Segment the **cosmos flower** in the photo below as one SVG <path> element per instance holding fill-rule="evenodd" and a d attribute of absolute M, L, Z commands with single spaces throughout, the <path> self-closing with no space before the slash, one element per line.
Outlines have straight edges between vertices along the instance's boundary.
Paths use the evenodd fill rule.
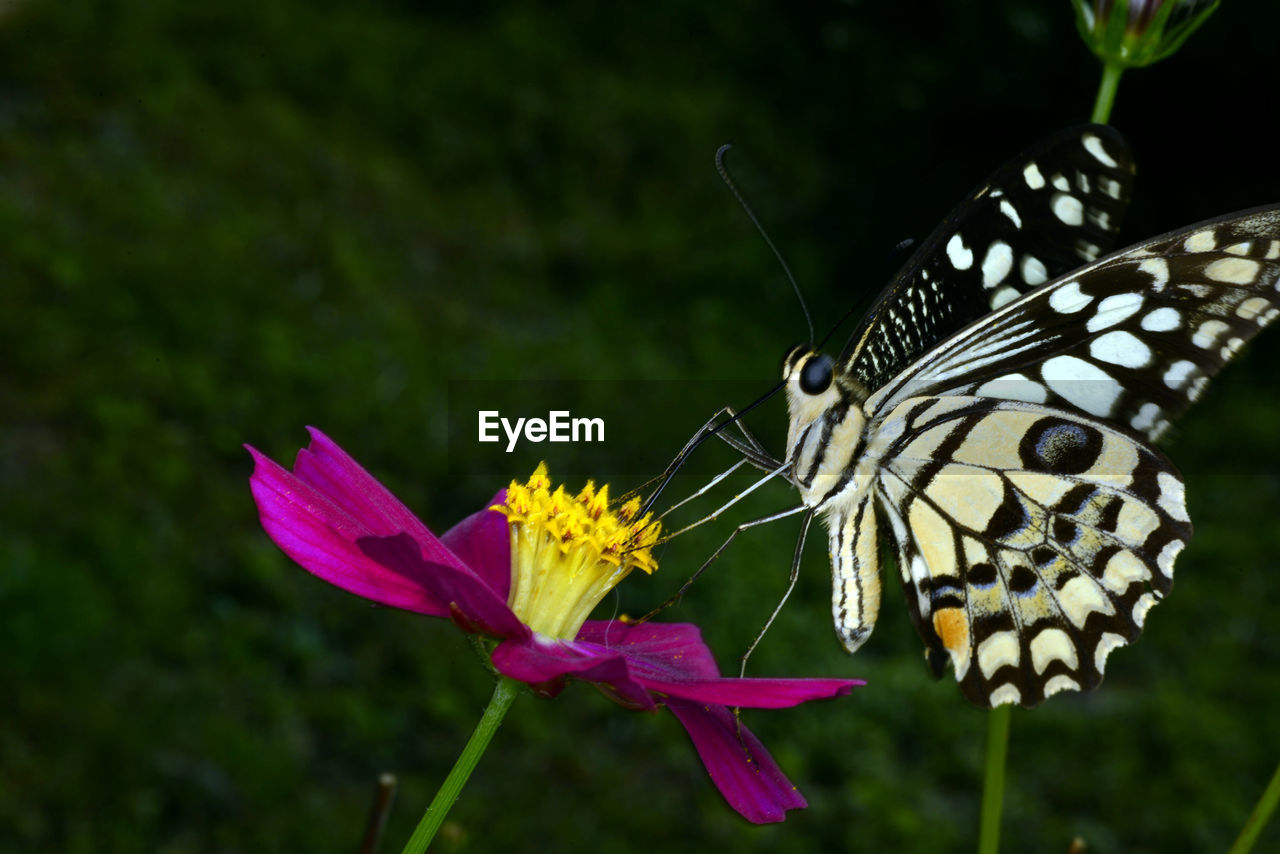
<path fill-rule="evenodd" d="M 526 482 L 498 492 L 490 504 L 437 537 L 392 494 L 324 434 L 313 428 L 311 446 L 299 452 L 292 473 L 250 447 L 256 465 L 250 485 L 266 532 L 287 555 L 317 577 L 373 602 L 434 617 L 447 617 L 465 631 L 487 638 L 495 670 L 545 696 L 556 696 L 570 678 L 594 683 L 621 706 L 639 711 L 667 707 L 683 724 L 714 783 L 732 807 L 753 823 L 776 822 L 807 803 L 755 737 L 739 721 L 732 708 L 781 708 L 846 694 L 858 680 L 723 678 L 695 625 L 586 620 L 592 609 L 612 588 L 635 569 L 651 574 L 658 566 L 650 550 L 660 529 L 648 516 L 638 518 L 638 499 L 610 510 L 607 486 L 597 491 L 591 483 L 573 497 L 560 486 L 553 491 L 544 465 Z"/>
<path fill-rule="evenodd" d="M 1072 0 L 1076 13 L 1078 31 L 1088 46 L 1105 63 L 1113 63 L 1123 67 L 1139 67 L 1154 63 L 1176 52 L 1190 35 L 1199 27 L 1218 6 L 1217 0 L 1102 0 Z"/>

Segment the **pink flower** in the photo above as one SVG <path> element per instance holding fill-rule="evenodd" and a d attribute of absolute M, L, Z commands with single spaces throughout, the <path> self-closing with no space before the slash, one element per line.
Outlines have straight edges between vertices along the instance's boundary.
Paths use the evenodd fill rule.
<path fill-rule="evenodd" d="M 1137 67 L 1146 66 L 1165 58 L 1178 50 L 1186 40 L 1218 8 L 1219 0 L 1076 0 L 1072 0 L 1076 13 L 1078 31 L 1091 50 L 1105 63 L 1114 63 L 1122 67 Z"/>
<path fill-rule="evenodd" d="M 496 670 L 548 697 L 558 694 L 570 677 L 599 684 L 617 703 L 632 709 L 668 708 L 684 725 L 711 778 L 734 809 L 754 823 L 775 822 L 806 803 L 761 744 L 733 714 L 731 707 L 778 708 L 846 694 L 860 681 L 833 679 L 752 679 L 723 677 L 694 625 L 585 620 L 592 607 L 633 568 L 652 573 L 657 564 L 648 550 L 658 533 L 647 517 L 636 520 L 636 501 L 609 512 L 606 486 L 597 493 L 590 483 L 576 498 L 551 487 L 543 466 L 526 485 L 514 484 L 496 495 L 491 504 L 437 537 L 384 487 L 320 431 L 311 428 L 312 444 L 298 454 L 292 474 L 250 447 L 256 465 L 250 484 L 266 532 L 288 556 L 317 577 L 374 602 L 431 616 L 450 618 L 465 631 L 497 639 L 491 657 Z"/>

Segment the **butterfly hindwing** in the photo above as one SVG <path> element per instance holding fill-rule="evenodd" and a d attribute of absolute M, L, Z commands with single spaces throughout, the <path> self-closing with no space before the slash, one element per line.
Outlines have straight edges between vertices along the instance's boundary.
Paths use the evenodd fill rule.
<path fill-rule="evenodd" d="M 913 620 L 933 660 L 949 658 L 968 699 L 983 706 L 1012 702 L 1033 706 L 1056 691 L 1090 689 L 1100 681 L 1108 653 L 1137 637 L 1148 609 L 1171 588 L 1173 561 L 1191 534 L 1179 474 L 1164 456 L 1103 422 L 1065 411 L 1020 402 L 952 396 L 915 398 L 902 402 L 871 438 L 868 450 L 882 459 L 874 488 L 898 546 L 899 568 Z"/>
<path fill-rule="evenodd" d="M 869 391 L 879 387 L 938 342 L 974 320 L 1048 280 L 1091 261 L 1112 247 L 1129 197 L 1134 164 L 1127 144 L 1121 135 L 1107 126 L 1085 125 L 1054 134 L 1005 165 L 976 188 L 920 245 L 865 316 L 839 360 L 842 370 Z"/>

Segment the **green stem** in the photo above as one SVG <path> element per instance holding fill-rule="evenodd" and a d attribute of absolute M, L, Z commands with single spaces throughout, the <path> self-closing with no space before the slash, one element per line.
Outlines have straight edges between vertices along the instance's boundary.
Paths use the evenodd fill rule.
<path fill-rule="evenodd" d="M 405 847 L 402 854 L 423 854 L 439 829 L 452 806 L 458 798 L 462 789 L 491 740 L 520 690 L 521 683 L 500 676 L 492 696 L 480 720 L 458 759 L 441 786 Z"/>
<path fill-rule="evenodd" d="M 1118 63 L 1109 61 L 1104 63 L 1103 72 L 1096 98 L 1091 121 L 1095 123 L 1104 124 L 1108 123 L 1113 106 L 1120 79 L 1125 67 Z"/>
<path fill-rule="evenodd" d="M 1276 771 L 1263 793 L 1241 832 L 1229 851 L 1229 854 L 1247 854 L 1251 849 L 1268 822 L 1280 801 L 1280 766 Z"/>
<path fill-rule="evenodd" d="M 1005 780 L 1005 768 L 1012 706 L 1006 704 L 994 708 L 989 714 L 985 765 L 978 848 L 979 854 L 997 854 L 999 845 L 999 830 Z"/>

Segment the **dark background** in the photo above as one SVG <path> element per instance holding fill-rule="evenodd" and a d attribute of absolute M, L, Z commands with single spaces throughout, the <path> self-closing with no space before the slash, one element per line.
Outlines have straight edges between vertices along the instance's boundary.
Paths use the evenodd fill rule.
<path fill-rule="evenodd" d="M 569 445 L 543 446 L 553 471 L 634 486 L 720 404 L 744 404 L 773 381 L 782 352 L 806 335 L 797 305 L 778 268 L 710 167 L 715 147 L 731 140 L 734 173 L 796 272 L 822 328 L 883 286 L 897 241 L 924 235 L 985 173 L 1045 133 L 1088 117 L 1098 73 L 1061 2 L 642 4 L 355 3 L 351 2 L 5 2 L 0 38 L 0 850 L 226 852 L 355 850 L 376 775 L 393 770 L 402 780 L 384 851 L 398 850 L 470 731 L 491 688 L 460 635 L 447 624 L 374 608 L 311 578 L 280 555 L 257 526 L 242 441 L 289 461 L 312 423 L 325 429 L 440 531 L 529 467 L 468 466 L 467 445 L 449 434 L 449 383 L 592 382 L 585 402 L 623 411 L 629 432 L 603 461 Z M 748 827 L 719 798 L 671 716 L 626 713 L 580 684 L 553 702 L 519 701 L 445 827 L 437 851 L 956 851 L 974 847 L 986 716 L 966 704 L 951 680 L 930 681 L 893 581 L 873 640 L 853 659 L 837 649 L 822 536 L 808 551 L 799 590 L 751 663 L 755 675 L 859 675 L 871 684 L 839 702 L 745 716 L 812 804 L 778 827 Z M 1080 834 L 1094 852 L 1225 851 L 1280 758 L 1280 632 L 1275 622 L 1280 554 L 1280 336 L 1271 333 L 1244 354 L 1164 445 L 1185 472 L 1197 535 L 1178 563 L 1178 585 L 1136 645 L 1113 656 L 1105 685 L 1091 696 L 1061 696 L 1013 719 L 1004 850 L 1062 852 Z M 1134 141 L 1140 169 L 1125 237 L 1136 239 L 1280 197 L 1275 99 L 1277 6 L 1229 3 L 1170 61 L 1125 77 L 1112 121 Z M 728 670 L 782 592 L 796 526 L 786 522 L 747 534 L 668 617 L 697 621 Z M 604 608 L 639 612 L 666 597 L 735 523 L 794 501 L 783 485 L 666 549 L 658 576 L 630 581 Z M 777 448 L 785 415 L 774 405 L 752 423 Z M 1274 826 L 1256 850 L 1280 846 Z"/>

